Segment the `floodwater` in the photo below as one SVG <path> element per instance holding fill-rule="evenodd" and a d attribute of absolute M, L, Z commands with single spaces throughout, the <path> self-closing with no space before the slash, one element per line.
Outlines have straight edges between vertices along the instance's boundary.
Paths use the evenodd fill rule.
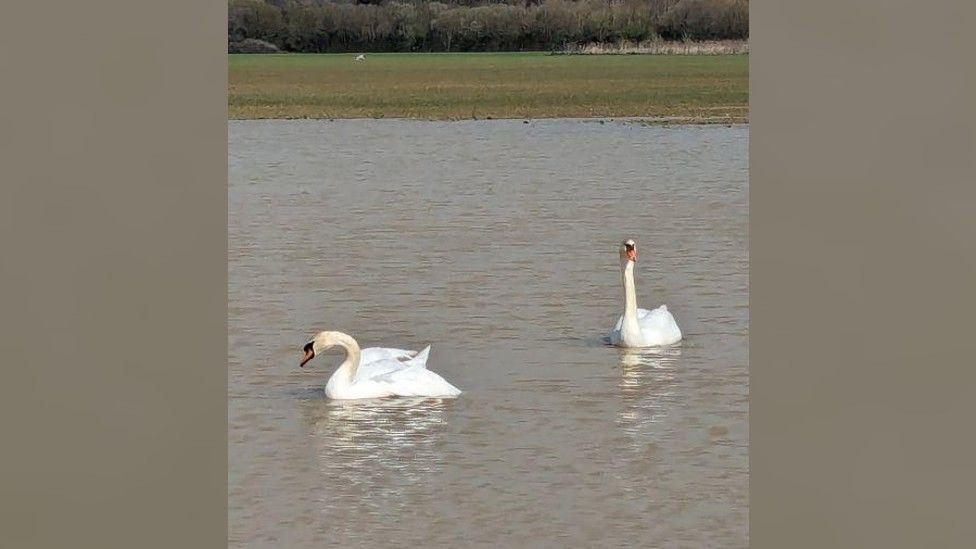
<path fill-rule="evenodd" d="M 238 547 L 746 547 L 748 543 L 748 126 L 648 126 L 632 123 L 571 120 L 430 122 L 397 120 L 229 122 L 229 546 Z M 300 350 L 313 333 L 328 329 L 345 330 L 365 346 L 433 347 L 428 366 L 465 391 L 458 399 L 391 400 L 335 403 L 324 398 L 323 387 L 341 356 L 325 354 L 299 369 Z M 624 352 L 601 341 L 624 308 L 616 247 L 627 236 L 638 240 L 637 288 L 639 305 L 649 309 L 666 302 L 686 335 L 681 345 L 658 351 Z"/>

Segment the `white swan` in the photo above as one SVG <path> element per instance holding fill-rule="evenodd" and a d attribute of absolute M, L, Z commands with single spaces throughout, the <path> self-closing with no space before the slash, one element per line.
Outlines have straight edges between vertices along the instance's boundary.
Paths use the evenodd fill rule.
<path fill-rule="evenodd" d="M 668 345 L 676 343 L 682 339 L 681 331 L 665 304 L 653 310 L 639 309 L 637 305 L 633 270 L 637 259 L 636 242 L 630 238 L 620 245 L 620 262 L 624 293 L 625 307 L 624 314 L 619 318 L 610 334 L 610 343 L 622 347 L 647 347 Z"/>
<path fill-rule="evenodd" d="M 345 333 L 334 331 L 322 331 L 303 347 L 304 355 L 300 363 L 301 368 L 318 354 L 337 345 L 345 349 L 347 356 L 327 382 L 325 390 L 326 396 L 332 399 L 364 399 L 397 396 L 430 397 L 451 397 L 459 395 L 461 391 L 433 372 L 426 369 L 430 345 L 420 352 L 389 348 L 371 348 L 361 349 L 355 339 Z"/>

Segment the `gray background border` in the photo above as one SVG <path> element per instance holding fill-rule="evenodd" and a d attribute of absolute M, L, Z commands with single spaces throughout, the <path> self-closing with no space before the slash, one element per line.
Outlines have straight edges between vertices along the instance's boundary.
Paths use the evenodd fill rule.
<path fill-rule="evenodd" d="M 0 21 L 0 251 L 1 333 L 0 430 L 3 466 L 0 481 L 0 547 L 186 548 L 226 546 L 226 515 L 226 338 L 226 3 L 179 1 L 18 2 L 5 4 Z"/>
<path fill-rule="evenodd" d="M 969 547 L 976 538 L 973 497 L 976 492 L 976 463 L 973 438 L 976 338 L 973 333 L 976 304 L 976 185 L 974 123 L 973 3 L 940 1 L 832 1 L 751 3 L 750 295 L 750 538 L 756 548 L 899 547 Z"/>

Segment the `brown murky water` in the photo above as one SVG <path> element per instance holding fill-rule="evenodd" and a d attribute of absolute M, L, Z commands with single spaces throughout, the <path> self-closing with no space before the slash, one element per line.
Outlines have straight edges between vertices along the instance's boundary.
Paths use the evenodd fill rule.
<path fill-rule="evenodd" d="M 229 133 L 229 445 L 229 540 L 232 547 L 612 547 L 744 547 L 748 545 L 748 126 L 660 127 L 572 120 L 433 122 L 359 121 L 231 121 Z M 299 370 L 300 349 L 312 333 L 325 329 L 346 330 L 364 346 L 433 347 L 429 366 L 466 392 L 456 400 L 395 400 L 337 404 L 324 399 L 323 387 L 339 356 L 324 356 Z M 687 337 L 681 346 L 658 352 L 623 352 L 600 341 L 623 309 L 616 245 L 627 236 L 638 240 L 637 290 L 641 307 L 668 304 Z"/>

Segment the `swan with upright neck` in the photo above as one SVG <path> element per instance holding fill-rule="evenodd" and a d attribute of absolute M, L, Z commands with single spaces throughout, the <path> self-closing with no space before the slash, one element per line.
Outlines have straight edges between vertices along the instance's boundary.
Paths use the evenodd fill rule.
<path fill-rule="evenodd" d="M 636 292 L 634 278 L 634 270 L 637 259 L 637 248 L 635 240 L 629 239 L 622 243 L 619 250 L 624 299 L 624 312 L 610 333 L 610 343 L 617 346 L 632 348 L 662 346 L 674 344 L 682 339 L 681 330 L 665 304 L 653 310 L 641 309 L 637 307 Z"/>
<path fill-rule="evenodd" d="M 339 400 L 380 398 L 398 396 L 423 397 L 453 397 L 461 394 L 460 390 L 426 367 L 430 346 L 419 352 L 392 348 L 360 348 L 356 340 L 347 334 L 335 331 L 324 331 L 319 333 L 304 346 L 300 367 L 302 367 L 316 356 L 333 347 L 342 347 L 346 353 L 345 359 L 328 380 L 325 391 L 327 397 Z"/>

